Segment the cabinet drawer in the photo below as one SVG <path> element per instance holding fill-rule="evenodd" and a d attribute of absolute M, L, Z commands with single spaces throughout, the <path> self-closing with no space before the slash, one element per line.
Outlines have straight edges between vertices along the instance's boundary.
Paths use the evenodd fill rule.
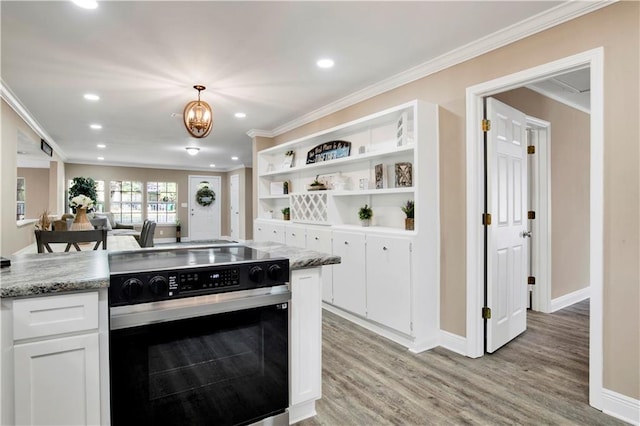
<path fill-rule="evenodd" d="M 58 295 L 16 300 L 13 303 L 13 326 L 14 340 L 42 337 L 94 329 L 98 329 L 98 292 Z"/>

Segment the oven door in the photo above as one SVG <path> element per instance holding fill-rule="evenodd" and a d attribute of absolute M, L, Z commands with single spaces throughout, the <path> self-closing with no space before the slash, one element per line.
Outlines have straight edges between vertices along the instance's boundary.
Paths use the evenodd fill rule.
<path fill-rule="evenodd" d="M 110 354 L 111 396 L 111 417 L 113 425 L 230 425 L 249 424 L 284 412 L 288 406 L 288 303 L 290 296 L 288 290 L 255 296 L 239 297 L 240 292 L 120 307 L 111 309 Z"/>

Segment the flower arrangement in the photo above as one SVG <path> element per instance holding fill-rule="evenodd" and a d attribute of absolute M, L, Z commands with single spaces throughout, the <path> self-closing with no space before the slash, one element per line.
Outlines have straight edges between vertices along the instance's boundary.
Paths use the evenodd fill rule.
<path fill-rule="evenodd" d="M 70 206 L 75 208 L 86 209 L 93 207 L 94 203 L 94 201 L 89 197 L 85 195 L 78 195 L 70 199 Z"/>
<path fill-rule="evenodd" d="M 294 155 L 294 151 L 292 150 L 290 150 L 286 152 L 285 155 L 288 156 L 292 156 Z"/>
<path fill-rule="evenodd" d="M 401 207 L 402 211 L 405 213 L 407 218 L 414 218 L 414 201 L 412 200 L 408 200 L 405 204 L 405 205 Z"/>

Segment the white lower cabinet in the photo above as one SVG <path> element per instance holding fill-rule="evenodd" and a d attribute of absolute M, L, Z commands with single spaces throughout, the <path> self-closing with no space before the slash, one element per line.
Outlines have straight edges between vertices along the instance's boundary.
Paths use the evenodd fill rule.
<path fill-rule="evenodd" d="M 4 313 L 9 313 L 10 322 L 2 331 L 12 330 L 13 342 L 13 363 L 11 367 L 6 364 L 2 368 L 10 368 L 13 374 L 13 423 L 21 425 L 95 425 L 103 423 L 109 416 L 101 416 L 101 403 L 105 404 L 104 391 L 106 383 L 101 375 L 100 362 L 107 359 L 100 351 L 101 332 L 105 334 L 106 316 L 100 314 L 99 310 L 106 307 L 106 291 L 99 297 L 98 291 L 92 291 L 12 300 L 3 306 Z M 3 399 L 3 409 L 7 407 Z M 108 410 L 108 404 L 103 409 Z"/>
<path fill-rule="evenodd" d="M 306 248 L 312 250 L 324 253 L 331 254 L 332 252 L 332 233 L 330 229 L 325 229 L 308 226 L 306 232 Z M 322 267 L 322 300 L 329 303 L 333 303 L 333 265 L 326 265 Z"/>
<path fill-rule="evenodd" d="M 306 246 L 306 234 L 304 225 L 290 224 L 285 224 L 285 241 L 286 245 L 294 247 L 305 248 Z"/>
<path fill-rule="evenodd" d="M 280 243 L 284 244 L 286 239 L 285 230 L 285 225 L 280 223 L 271 222 L 264 220 L 256 220 L 254 227 L 254 239 L 257 241 L 271 241 Z"/>
<path fill-rule="evenodd" d="M 341 308 L 361 316 L 366 316 L 365 241 L 365 234 L 361 233 L 338 231 L 333 231 L 332 254 L 341 257 L 341 263 L 333 266 L 333 304 Z"/>
<path fill-rule="evenodd" d="M 411 239 L 395 238 L 367 235 L 366 240 L 366 294 L 367 318 L 409 335 L 411 330 Z"/>
<path fill-rule="evenodd" d="M 99 359 L 99 333 L 92 333 L 83 335 L 50 339 L 31 343 L 14 345 L 15 414 L 16 425 L 100 425 L 100 388 Z"/>

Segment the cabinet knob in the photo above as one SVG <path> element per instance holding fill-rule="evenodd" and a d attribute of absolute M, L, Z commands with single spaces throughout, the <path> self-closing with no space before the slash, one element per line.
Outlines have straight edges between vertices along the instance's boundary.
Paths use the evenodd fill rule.
<path fill-rule="evenodd" d="M 344 244 L 347 245 L 350 243 L 347 241 L 345 241 Z"/>
<path fill-rule="evenodd" d="M 294 233 L 290 234 L 295 237 L 296 234 Z"/>
<path fill-rule="evenodd" d="M 382 249 L 383 251 L 387 251 L 389 249 L 385 246 L 383 246 Z"/>
<path fill-rule="evenodd" d="M 278 232 L 275 230 L 273 230 L 273 233 L 275 234 Z"/>
<path fill-rule="evenodd" d="M 315 237 L 316 242 L 318 240 L 320 239 L 317 237 Z"/>

